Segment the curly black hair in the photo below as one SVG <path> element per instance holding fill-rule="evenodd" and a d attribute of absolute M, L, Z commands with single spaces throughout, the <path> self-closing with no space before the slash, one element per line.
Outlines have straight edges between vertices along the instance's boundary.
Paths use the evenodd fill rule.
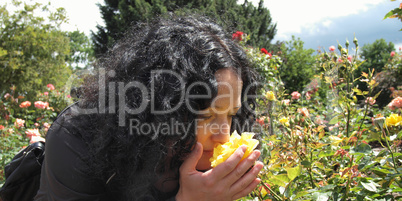
<path fill-rule="evenodd" d="M 191 151 L 197 141 L 195 131 L 196 111 L 208 108 L 217 93 L 217 82 L 214 75 L 217 70 L 224 68 L 232 68 L 243 80 L 242 107 L 234 119 L 231 130 L 245 131 L 250 130 L 255 118 L 254 111 L 256 104 L 255 96 L 258 84 L 257 74 L 253 69 L 243 49 L 224 32 L 221 27 L 203 16 L 179 16 L 171 15 L 167 18 L 159 18 L 150 23 L 137 25 L 127 32 L 124 38 L 115 44 L 95 65 L 99 72 L 86 82 L 80 102 L 80 108 L 98 108 L 97 113 L 76 116 L 76 124 L 86 127 L 86 132 L 83 138 L 89 146 L 91 155 L 89 162 L 93 176 L 108 181 L 106 189 L 109 195 L 113 195 L 115 200 L 162 200 L 177 193 L 178 185 L 166 192 L 155 187 L 155 183 L 172 181 L 178 184 L 179 168 L 187 154 Z M 177 126 L 167 130 L 150 132 L 151 126 L 143 129 L 132 129 L 133 121 L 137 125 L 172 125 L 172 121 L 186 126 Z M 212 96 L 205 98 L 209 88 L 212 92 Z"/>

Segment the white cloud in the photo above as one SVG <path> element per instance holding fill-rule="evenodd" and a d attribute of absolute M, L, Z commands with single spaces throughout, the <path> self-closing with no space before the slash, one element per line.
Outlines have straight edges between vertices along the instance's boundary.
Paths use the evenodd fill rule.
<path fill-rule="evenodd" d="M 359 13 L 365 11 L 369 8 L 376 5 L 388 1 L 386 0 L 340 0 L 334 1 L 312 0 L 306 0 L 302 1 L 296 0 L 281 1 L 275 0 L 264 0 L 264 6 L 269 9 L 274 22 L 277 22 L 277 38 L 281 40 L 285 40 L 290 38 L 289 33 L 300 33 L 302 30 L 307 28 L 311 30 L 310 32 L 321 31 L 314 28 L 318 25 L 322 25 L 325 27 L 331 26 L 331 19 Z M 259 2 L 259 0 L 252 0 L 253 3 Z"/>

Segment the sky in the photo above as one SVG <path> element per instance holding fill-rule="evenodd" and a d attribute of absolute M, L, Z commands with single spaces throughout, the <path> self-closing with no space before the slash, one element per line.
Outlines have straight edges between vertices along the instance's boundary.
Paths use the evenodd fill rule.
<path fill-rule="evenodd" d="M 315 50 L 323 48 L 327 50 L 330 45 L 338 46 L 338 43 L 344 45 L 347 38 L 351 45 L 355 35 L 358 40 L 360 48 L 365 44 L 373 43 L 375 40 L 383 38 L 388 42 L 394 43 L 397 50 L 402 46 L 402 31 L 398 31 L 402 28 L 402 22 L 396 19 L 383 19 L 386 13 L 399 6 L 402 1 L 398 0 L 393 2 L 389 0 L 339 0 L 335 1 L 321 0 L 306 0 L 302 1 L 294 0 L 283 1 L 275 0 L 265 0 L 264 4 L 270 11 L 273 22 L 277 23 L 277 33 L 274 40 L 290 40 L 293 34 L 296 38 L 300 38 L 304 43 L 305 48 L 311 48 Z"/>
<path fill-rule="evenodd" d="M 277 23 L 277 33 L 273 41 L 286 41 L 290 40 L 292 36 L 299 38 L 304 42 L 304 49 L 311 48 L 315 50 L 320 49 L 327 49 L 332 45 L 337 46 L 338 43 L 344 45 L 347 38 L 351 43 L 355 35 L 358 40 L 360 47 L 366 44 L 373 43 L 375 40 L 383 38 L 388 42 L 394 43 L 396 49 L 402 46 L 402 31 L 398 31 L 402 28 L 402 22 L 396 19 L 383 19 L 386 13 L 399 6 L 402 0 L 391 1 L 389 0 L 339 0 L 335 1 L 331 0 L 288 0 L 284 1 L 276 0 L 264 0 L 264 6 L 269 9 L 274 23 Z M 103 3 L 103 0 L 50 0 L 52 7 L 65 7 L 69 20 L 69 25 L 62 25 L 62 29 L 69 31 L 79 30 L 84 32 L 85 34 L 90 35 L 91 30 L 96 32 L 96 24 L 103 25 L 103 21 L 96 3 Z M 45 3 L 50 2 L 48 0 L 37 0 L 34 2 Z M 259 0 L 250 0 L 254 3 L 258 3 Z M 243 1 L 239 0 L 239 4 Z"/>

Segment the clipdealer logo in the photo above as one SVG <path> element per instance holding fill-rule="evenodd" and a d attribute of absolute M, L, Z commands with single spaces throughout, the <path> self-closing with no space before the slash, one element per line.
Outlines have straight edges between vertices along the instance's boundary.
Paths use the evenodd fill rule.
<path fill-rule="evenodd" d="M 151 80 L 158 75 L 164 74 L 175 77 L 179 81 L 180 85 L 178 88 L 186 90 L 180 90 L 180 99 L 175 106 L 167 110 L 157 110 L 155 106 L 155 82 L 151 81 L 150 89 L 144 84 L 138 81 L 134 80 L 127 83 L 123 82 L 110 82 L 106 83 L 106 71 L 104 68 L 100 68 L 99 73 L 98 86 L 99 84 L 98 108 L 78 108 L 80 114 L 103 114 L 107 113 L 112 114 L 116 114 L 116 108 L 118 108 L 118 118 L 119 126 L 123 127 L 126 126 L 126 114 L 134 115 L 142 113 L 150 105 L 150 111 L 152 114 L 161 115 L 172 113 L 182 106 L 182 104 L 185 104 L 188 110 L 193 113 L 198 115 L 204 113 L 196 109 L 191 106 L 190 101 L 192 99 L 212 99 L 212 90 L 207 83 L 198 81 L 192 83 L 186 88 L 184 79 L 181 75 L 171 70 L 162 69 L 158 70 L 151 70 Z M 133 108 L 126 104 L 126 94 L 129 89 L 137 89 L 142 99 L 138 107 Z M 248 94 L 251 88 L 260 83 L 252 83 L 255 85 L 246 86 L 242 86 L 245 87 L 243 100 L 249 98 L 261 98 L 263 95 Z M 190 91 L 195 87 L 204 87 L 206 91 L 206 94 L 190 94 Z M 233 95 L 233 90 L 228 83 L 222 82 L 221 84 L 227 85 L 230 89 L 230 93 L 222 96 L 226 97 Z M 110 77 L 115 77 L 115 71 L 111 70 L 107 74 Z M 244 104 L 245 108 L 251 111 L 250 105 Z M 139 120 L 130 120 L 130 124 L 136 123 Z M 216 111 L 213 112 L 219 113 L 228 112 L 226 111 Z M 106 100 L 107 99 L 108 106 L 106 110 Z M 214 99 L 224 98 L 218 96 Z M 107 92 L 109 96 L 105 96 Z M 116 95 L 118 100 L 116 103 Z M 230 99 L 232 105 L 233 100 Z"/>

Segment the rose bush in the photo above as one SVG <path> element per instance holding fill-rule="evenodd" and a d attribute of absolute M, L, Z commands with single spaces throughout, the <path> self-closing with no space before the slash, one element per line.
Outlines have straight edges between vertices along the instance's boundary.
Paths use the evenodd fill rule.
<path fill-rule="evenodd" d="M 287 91 L 283 86 L 277 71 L 281 70 L 280 59 L 276 54 L 269 58 L 264 54 L 256 54 L 254 48 L 246 47 L 247 51 L 267 83 L 263 84 L 259 101 L 259 107 L 255 127 L 255 132 L 260 132 L 262 136 L 260 143 L 262 155 L 261 159 L 265 164 L 264 169 L 260 176 L 262 180 L 260 186 L 248 197 L 243 200 L 402 200 L 402 173 L 401 160 L 402 129 L 401 104 L 402 87 L 396 87 L 392 89 L 394 98 L 387 107 L 383 108 L 378 107 L 376 100 L 382 90 L 376 90 L 379 83 L 375 73 L 371 68 L 368 72 L 364 72 L 358 77 L 354 77 L 354 73 L 358 67 L 363 62 L 358 55 L 358 43 L 356 38 L 351 49 L 348 40 L 344 46 L 338 44 L 338 52 L 333 45 L 326 51 L 317 53 L 314 69 L 317 69 L 316 75 L 303 91 Z M 401 72 L 401 54 L 394 51 L 392 58 L 383 69 L 394 72 Z M 358 87 L 363 83 L 368 87 L 363 90 Z"/>
<path fill-rule="evenodd" d="M 14 95 L 15 87 L 11 87 L 11 92 L 7 93 L 2 97 L 0 97 L 0 179 L 0 187 L 4 182 L 4 166 L 14 157 L 17 152 L 29 144 L 38 141 L 43 141 L 47 131 L 59 112 L 72 102 L 72 98 L 68 96 L 69 94 L 62 91 L 57 91 L 52 84 L 48 84 L 47 87 L 49 92 L 40 93 L 36 96 L 36 100 L 27 100 L 22 96 Z"/>

